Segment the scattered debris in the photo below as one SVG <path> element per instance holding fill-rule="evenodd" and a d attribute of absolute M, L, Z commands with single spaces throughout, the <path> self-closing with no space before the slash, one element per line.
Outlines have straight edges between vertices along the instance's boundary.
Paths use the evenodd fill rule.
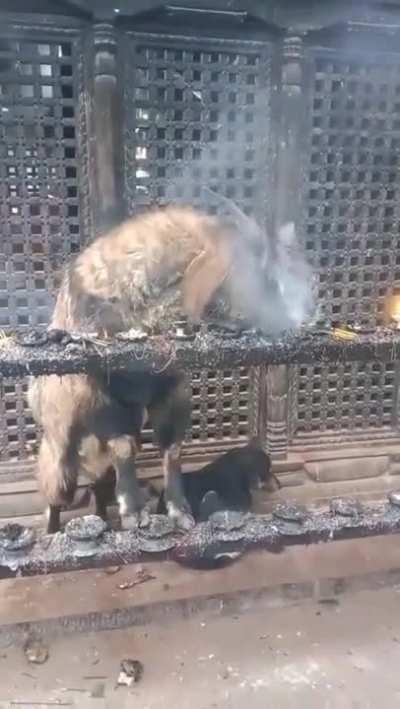
<path fill-rule="evenodd" d="M 325 605 L 339 606 L 339 601 L 337 598 L 333 597 L 327 597 L 325 598 L 321 598 L 318 600 L 318 604 Z"/>
<path fill-rule="evenodd" d="M 4 330 L 0 330 L 0 347 L 2 348 L 6 348 L 13 344 L 15 339 L 13 335 L 7 334 Z"/>
<path fill-rule="evenodd" d="M 348 327 L 336 327 L 338 328 L 333 328 L 331 332 L 332 336 L 336 339 L 343 340 L 354 340 L 358 337 L 357 333 Z"/>
<path fill-rule="evenodd" d="M 105 686 L 104 682 L 97 682 L 94 686 L 91 692 L 91 696 L 92 698 L 96 698 L 103 699 L 105 695 Z"/>
<path fill-rule="evenodd" d="M 107 575 L 113 575 L 117 573 L 121 570 L 121 566 L 110 566 L 112 567 L 107 567 L 104 569 L 104 573 Z"/>
<path fill-rule="evenodd" d="M 44 664 L 49 658 L 49 650 L 41 641 L 32 639 L 28 639 L 24 646 L 24 650 L 25 656 L 30 663 L 35 664 Z"/>
<path fill-rule="evenodd" d="M 61 690 L 65 692 L 86 693 L 87 691 L 87 689 L 82 688 L 70 687 L 66 687 Z"/>
<path fill-rule="evenodd" d="M 71 702 L 62 702 L 58 700 L 52 701 L 36 701 L 28 700 L 24 701 L 12 700 L 9 706 L 11 707 L 16 706 L 27 707 L 28 709 L 32 709 L 32 707 L 38 707 L 42 709 L 45 707 L 71 707 L 75 705 Z"/>
<path fill-rule="evenodd" d="M 91 665 L 93 666 L 97 665 L 100 661 L 100 657 L 97 648 L 93 646 L 89 650 L 87 654 Z"/>
<path fill-rule="evenodd" d="M 156 578 L 154 575 L 140 568 L 135 575 L 134 579 L 118 584 L 118 588 L 122 590 L 130 589 L 138 585 L 140 585 Z"/>
<path fill-rule="evenodd" d="M 139 660 L 125 659 L 121 661 L 120 670 L 117 682 L 117 686 L 126 686 L 130 687 L 134 683 L 140 682 L 143 672 L 143 664 Z"/>
<path fill-rule="evenodd" d="M 117 333 L 116 338 L 118 340 L 132 342 L 140 342 L 148 339 L 148 334 L 143 330 L 136 329 L 132 327 L 130 330 L 123 332 Z"/>

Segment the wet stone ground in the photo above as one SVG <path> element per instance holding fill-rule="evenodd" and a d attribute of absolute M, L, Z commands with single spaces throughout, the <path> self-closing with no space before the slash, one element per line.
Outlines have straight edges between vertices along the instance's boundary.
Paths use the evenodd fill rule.
<path fill-rule="evenodd" d="M 250 608 L 244 615 L 211 619 L 198 617 L 173 623 L 84 635 L 49 641 L 47 654 L 33 643 L 27 655 L 23 648 L 11 647 L 2 650 L 0 656 L 0 709 L 15 707 L 35 708 L 57 706 L 97 709 L 121 709 L 136 707 L 143 709 L 160 709 L 169 706 L 181 709 L 242 709 L 246 706 L 256 709 L 270 707 L 312 709 L 377 709 L 400 706 L 400 589 L 394 588 L 346 595 L 331 603 L 304 602 L 300 605 L 259 611 Z"/>

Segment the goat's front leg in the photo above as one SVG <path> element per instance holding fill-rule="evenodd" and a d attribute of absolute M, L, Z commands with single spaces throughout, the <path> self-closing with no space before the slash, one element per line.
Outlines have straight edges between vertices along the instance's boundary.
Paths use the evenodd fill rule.
<path fill-rule="evenodd" d="M 123 528 L 137 529 L 140 525 L 145 524 L 148 520 L 148 512 L 145 508 L 145 499 L 137 479 L 136 472 L 136 462 L 135 460 L 137 447 L 134 436 L 123 435 L 117 438 L 110 440 L 108 444 L 111 456 L 111 460 L 116 472 L 117 478 L 116 491 L 117 489 L 117 499 Z"/>
<path fill-rule="evenodd" d="M 183 489 L 181 467 L 181 443 L 174 443 L 163 452 L 163 465 L 165 496 L 165 501 L 168 514 L 171 519 L 175 520 L 178 526 L 184 529 L 189 529 L 194 525 L 194 521 L 189 504 L 186 499 Z"/>
<path fill-rule="evenodd" d="M 150 418 L 163 459 L 163 465 L 165 496 L 165 503 L 169 517 L 175 521 L 180 528 L 189 529 L 195 524 L 191 512 L 190 507 L 184 495 L 181 472 L 181 447 L 190 419 L 190 399 L 187 385 L 183 379 L 168 381 L 163 384 L 160 377 L 159 390 L 163 395 L 156 399 L 149 408 Z"/>

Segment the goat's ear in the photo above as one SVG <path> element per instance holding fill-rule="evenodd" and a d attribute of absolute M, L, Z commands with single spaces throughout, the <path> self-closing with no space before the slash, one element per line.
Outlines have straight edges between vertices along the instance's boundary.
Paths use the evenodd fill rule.
<path fill-rule="evenodd" d="M 227 276 L 230 265 L 227 254 L 223 254 L 219 251 L 205 250 L 196 256 L 189 265 L 184 274 L 182 290 L 185 313 L 194 320 L 199 320 L 210 301 Z"/>

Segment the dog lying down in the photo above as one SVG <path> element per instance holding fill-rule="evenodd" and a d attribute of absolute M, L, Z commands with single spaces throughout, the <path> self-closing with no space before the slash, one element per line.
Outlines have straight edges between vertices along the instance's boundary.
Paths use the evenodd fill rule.
<path fill-rule="evenodd" d="M 247 511 L 251 509 L 252 503 L 252 490 L 262 487 L 270 492 L 279 490 L 281 486 L 276 476 L 272 473 L 270 458 L 257 443 L 252 442 L 243 447 L 232 449 L 211 462 L 198 471 L 188 472 L 183 475 L 184 492 L 193 516 L 196 521 L 205 521 L 216 512 L 224 510 Z M 167 514 L 163 491 L 158 500 L 157 514 Z"/>
<path fill-rule="evenodd" d="M 182 477 L 185 494 L 195 521 L 205 521 L 215 512 L 223 510 L 248 511 L 252 505 L 252 490 L 262 488 L 269 492 L 275 492 L 281 488 L 279 481 L 271 470 L 270 458 L 255 441 L 244 446 L 234 448 L 209 463 L 199 470 L 185 473 Z M 111 468 L 105 478 L 93 488 L 96 504 L 96 514 L 107 520 L 107 506 L 115 503 L 115 492 L 116 478 L 115 473 Z M 154 487 L 150 486 L 142 492 L 147 497 L 149 505 L 159 514 L 167 514 L 164 491 L 160 494 Z"/>

